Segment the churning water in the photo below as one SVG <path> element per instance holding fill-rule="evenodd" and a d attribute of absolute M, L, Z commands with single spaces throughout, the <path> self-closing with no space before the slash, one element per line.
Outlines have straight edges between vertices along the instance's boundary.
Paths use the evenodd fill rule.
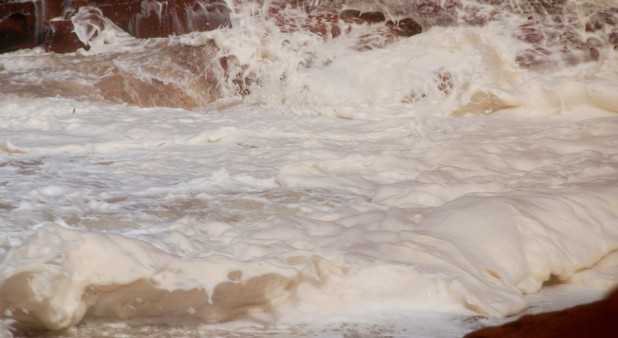
<path fill-rule="evenodd" d="M 275 2 L 229 1 L 233 26 L 215 31 L 144 40 L 134 39 L 109 22 L 97 36 L 89 39 L 90 49 L 62 56 L 33 49 L 0 55 L 0 308 L 6 333 L 69 329 L 64 335 L 203 336 L 284 336 L 343 335 L 458 336 L 486 322 L 523 312 L 532 304 L 547 308 L 564 306 L 564 299 L 590 300 L 615 285 L 618 271 L 618 99 L 618 11 L 611 1 L 392 1 L 306 1 L 297 6 Z M 414 18 L 423 32 L 409 37 L 382 23 L 338 20 L 335 15 L 346 9 L 380 12 L 395 23 Z M 541 288 L 549 281 L 568 284 L 551 292 Z M 88 21 L 75 21 L 84 39 Z"/>

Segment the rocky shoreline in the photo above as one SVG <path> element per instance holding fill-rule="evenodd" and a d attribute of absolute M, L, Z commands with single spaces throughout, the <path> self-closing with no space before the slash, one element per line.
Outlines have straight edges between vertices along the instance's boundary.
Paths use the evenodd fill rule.
<path fill-rule="evenodd" d="M 467 334 L 464 338 L 506 338 L 525 337 L 548 338 L 552 337 L 571 338 L 589 337 L 604 338 L 615 337 L 618 333 L 618 296 L 618 290 L 610 294 L 606 299 L 561 310 L 524 316 L 517 320 L 500 326 L 484 328 Z"/>

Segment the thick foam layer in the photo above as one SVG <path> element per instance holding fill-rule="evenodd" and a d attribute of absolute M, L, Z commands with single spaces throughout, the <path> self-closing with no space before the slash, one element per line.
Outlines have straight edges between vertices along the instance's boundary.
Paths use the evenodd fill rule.
<path fill-rule="evenodd" d="M 140 240 L 102 233 L 77 231 L 50 225 L 42 228 L 24 244 L 8 253 L 3 264 L 1 285 L 2 309 L 22 327 L 60 329 L 75 325 L 85 316 L 133 319 L 157 317 L 174 318 L 191 318 L 205 322 L 221 322 L 243 316 L 259 316 L 293 297 L 296 311 L 286 316 L 294 318 L 306 312 L 326 316 L 347 312 L 360 306 L 370 312 L 387 304 L 393 308 L 443 310 L 458 304 L 477 313 L 500 316 L 516 313 L 526 306 L 521 294 L 535 292 L 553 275 L 567 281 L 576 271 L 593 266 L 601 257 L 618 246 L 618 235 L 610 223 L 615 217 L 616 189 L 602 185 L 562 192 L 560 196 L 519 194 L 462 197 L 433 210 L 416 226 L 404 215 L 381 215 L 377 211 L 351 215 L 327 222 L 296 219 L 287 226 L 277 224 L 276 230 L 264 226 L 240 243 L 230 243 L 230 251 L 244 252 L 245 258 L 240 261 L 202 251 L 182 256 L 166 254 Z M 181 233 L 171 232 L 165 240 L 168 244 L 191 251 L 191 241 Z M 295 239 L 284 252 L 251 242 L 285 243 L 291 238 Z M 373 230 L 375 223 L 366 221 L 377 218 L 389 221 Z M 589 273 L 587 280 L 579 280 L 593 285 L 597 279 Z M 583 205 L 595 205 L 594 210 L 584 210 Z"/>
<path fill-rule="evenodd" d="M 261 262 L 245 263 L 216 255 L 210 256 L 206 259 L 193 259 L 165 254 L 144 242 L 115 235 L 71 230 L 51 225 L 42 228 L 20 249 L 10 252 L 2 273 L 2 309 L 21 325 L 30 328 L 61 329 L 78 324 L 86 314 L 95 317 L 110 317 L 124 319 L 132 319 L 168 316 L 174 317 L 193 316 L 201 321 L 210 322 L 226 321 L 247 313 L 265 311 L 288 298 L 293 279 L 289 272 Z"/>
<path fill-rule="evenodd" d="M 616 121 L 613 116 L 595 119 L 534 121 L 478 118 L 384 118 L 378 121 L 353 121 L 319 117 L 284 118 L 277 112 L 238 106 L 231 110 L 202 114 L 188 111 L 88 105 L 64 99 L 31 101 L 31 108 L 21 109 L 21 98 L 5 99 L 2 125 L 6 132 L 7 156 L 1 168 L 8 181 L 3 200 L 5 238 L 2 277 L 3 308 L 23 327 L 61 328 L 76 324 L 83 318 L 155 318 L 205 322 L 243 318 L 296 323 L 309 314 L 322 318 L 363 309 L 367 315 L 388 306 L 397 309 L 446 311 L 504 316 L 522 311 L 526 305 L 523 294 L 536 292 L 553 276 L 566 281 L 617 248 L 616 219 Z M 592 273 L 576 282 L 596 286 L 608 280 Z M 44 110 L 36 102 L 50 106 Z"/>

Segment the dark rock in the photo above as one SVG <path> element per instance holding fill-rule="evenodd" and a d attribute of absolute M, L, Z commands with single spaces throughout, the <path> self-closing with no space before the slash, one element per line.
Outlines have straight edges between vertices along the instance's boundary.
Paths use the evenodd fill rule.
<path fill-rule="evenodd" d="M 341 35 L 342 31 L 339 25 L 339 16 L 335 14 L 324 13 L 318 14 L 309 14 L 301 19 L 287 16 L 283 13 L 277 10 L 269 11 L 268 19 L 275 22 L 281 32 L 288 33 L 304 30 L 305 31 L 309 31 L 324 38 L 333 38 Z"/>
<path fill-rule="evenodd" d="M 403 34 L 405 36 L 409 37 L 423 32 L 423 29 L 421 25 L 411 18 L 405 18 L 403 19 L 398 21 L 397 23 L 397 27 Z"/>
<path fill-rule="evenodd" d="M 610 7 L 608 8 L 603 8 L 588 17 L 585 23 L 585 30 L 588 32 L 595 32 L 603 29 L 608 26 L 611 27 L 615 27 L 618 23 L 618 7 Z"/>
<path fill-rule="evenodd" d="M 462 6 L 460 0 L 417 0 L 410 5 L 412 9 L 418 19 L 422 19 L 423 23 L 430 26 L 437 25 L 445 26 L 456 23 L 458 18 L 458 11 Z"/>
<path fill-rule="evenodd" d="M 124 24 L 128 26 L 125 29 L 130 32 L 133 36 L 141 38 L 148 38 L 166 36 L 173 32 L 173 24 L 170 20 L 170 7 L 167 2 L 161 3 L 153 1 L 143 1 L 141 4 L 141 10 L 134 15 L 134 20 L 123 21 Z"/>
<path fill-rule="evenodd" d="M 348 9 L 341 11 L 339 14 L 339 18 L 343 21 L 347 23 L 362 23 L 362 21 L 360 17 L 361 12 L 359 10 Z"/>
<path fill-rule="evenodd" d="M 529 2 L 537 13 L 543 15 L 554 15 L 563 13 L 569 0 L 534 0 Z"/>
<path fill-rule="evenodd" d="M 555 66 L 555 61 L 551 57 L 551 52 L 544 48 L 538 46 L 534 46 L 536 47 L 526 49 L 517 53 L 516 57 L 516 61 L 519 66 L 523 68 L 535 70 L 542 70 L 551 68 Z"/>
<path fill-rule="evenodd" d="M 137 38 L 143 38 L 162 37 L 172 35 L 179 35 L 197 31 L 208 31 L 230 25 L 230 10 L 222 0 L 171 0 L 163 2 L 152 0 L 135 0 L 118 3 L 110 0 L 99 0 L 97 8 L 101 10 L 102 14 L 121 28 Z"/>
<path fill-rule="evenodd" d="M 302 28 L 310 31 L 323 37 L 333 38 L 338 36 L 342 33 L 340 28 L 337 23 L 339 18 L 337 15 L 330 14 L 326 14 L 312 15 L 314 14 L 308 16 L 308 19 L 306 23 L 302 24 Z"/>
<path fill-rule="evenodd" d="M 18 2 L 18 0 L 11 0 L 0 5 L 0 52 L 5 52 L 23 48 L 32 48 L 45 42 L 47 50 L 61 52 L 71 51 L 70 46 L 76 46 L 73 35 L 66 32 L 70 25 L 66 22 L 51 23 L 52 19 L 57 18 L 68 20 L 81 8 L 89 6 L 99 9 L 103 15 L 119 27 L 138 38 L 162 37 L 174 34 L 184 34 L 196 31 L 207 31 L 230 25 L 230 10 L 223 0 L 169 0 L 165 1 L 145 0 L 33 0 L 26 2 Z M 64 37 L 70 40 L 63 41 Z"/>
<path fill-rule="evenodd" d="M 358 41 L 355 47 L 356 50 L 360 51 L 364 51 L 376 49 L 380 49 L 392 44 L 400 38 L 402 33 L 394 26 L 383 26 L 376 29 L 359 37 Z"/>
<path fill-rule="evenodd" d="M 614 291 L 607 299 L 589 304 L 582 305 L 559 311 L 524 316 L 518 320 L 501 326 L 485 328 L 468 334 L 464 338 L 507 338 L 524 337 L 547 338 L 551 337 L 572 338 L 590 337 L 601 338 L 610 338 L 618 336 L 618 291 Z"/>
<path fill-rule="evenodd" d="M 477 26 L 485 26 L 488 22 L 496 19 L 500 12 L 497 8 L 493 8 L 490 10 L 477 6 L 473 5 L 469 5 L 464 7 L 462 17 L 461 17 L 464 22 L 470 25 Z"/>
<path fill-rule="evenodd" d="M 601 21 L 608 25 L 613 26 L 614 26 L 618 25 L 618 7 L 608 7 L 610 8 L 606 8 L 599 10 L 598 15 Z"/>
<path fill-rule="evenodd" d="M 0 4 L 0 52 L 6 52 L 24 48 L 31 48 L 41 44 L 44 40 L 44 24 L 43 16 L 44 10 L 39 1 L 34 0 L 30 2 L 12 2 Z"/>
<path fill-rule="evenodd" d="M 618 30 L 614 30 L 609 34 L 608 38 L 611 44 L 613 45 L 614 49 L 618 49 Z"/>
<path fill-rule="evenodd" d="M 383 13 L 381 12 L 364 12 L 359 15 L 359 19 L 367 23 L 378 23 L 383 22 L 385 21 L 385 17 Z"/>
<path fill-rule="evenodd" d="M 45 7 L 45 16 L 47 20 L 63 16 L 64 11 L 64 0 L 44 0 L 42 2 Z"/>
<path fill-rule="evenodd" d="M 515 37 L 521 40 L 532 44 L 539 43 L 545 39 L 545 34 L 543 30 L 543 26 L 537 22 L 531 21 L 519 26 L 517 30 L 513 33 Z"/>
<path fill-rule="evenodd" d="M 80 48 L 88 48 L 85 44 L 79 40 L 78 36 L 74 33 L 74 26 L 72 20 L 52 20 L 47 22 L 46 36 L 45 41 L 45 50 L 49 52 L 62 53 L 66 53 L 73 52 Z"/>
<path fill-rule="evenodd" d="M 351 9 L 347 9 L 339 12 L 339 18 L 343 21 L 347 23 L 361 24 L 364 23 L 374 24 L 376 23 L 385 22 L 386 18 L 382 12 L 361 12 L 358 10 Z"/>
<path fill-rule="evenodd" d="M 603 28 L 603 24 L 600 21 L 596 20 L 590 20 L 585 24 L 585 28 L 586 32 L 594 32 L 599 30 Z"/>

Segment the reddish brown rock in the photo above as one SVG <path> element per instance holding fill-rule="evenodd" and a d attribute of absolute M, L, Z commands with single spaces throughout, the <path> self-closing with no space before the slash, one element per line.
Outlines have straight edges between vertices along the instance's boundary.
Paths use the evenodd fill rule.
<path fill-rule="evenodd" d="M 7 0 L 10 2 L 0 4 L 0 53 L 23 48 L 32 48 L 45 42 L 48 51 L 64 52 L 75 51 L 70 46 L 76 47 L 75 35 L 70 33 L 70 25 L 69 21 L 52 23 L 52 19 L 69 20 L 81 8 L 88 6 L 97 8 L 117 26 L 138 38 L 162 37 L 174 34 L 184 34 L 196 31 L 207 31 L 230 25 L 230 11 L 224 0 L 168 0 L 164 1 L 150 0 L 33 0 L 25 2 L 18 0 Z"/>
<path fill-rule="evenodd" d="M 371 32 L 360 36 L 358 41 L 355 47 L 356 50 L 360 51 L 364 51 L 376 49 L 381 49 L 396 42 L 401 37 L 401 32 L 397 28 L 390 26 L 382 26 L 384 27 L 379 27 Z"/>
<path fill-rule="evenodd" d="M 43 14 L 43 9 L 37 1 L 27 2 L 12 2 L 0 4 L 0 52 L 6 52 L 23 48 L 32 48 L 42 43 L 44 39 Z"/>
<path fill-rule="evenodd" d="M 327 37 L 332 38 L 337 37 L 341 35 L 341 29 L 338 24 L 338 16 L 331 14 L 322 14 L 320 15 L 309 15 L 307 21 L 302 26 L 303 30 L 308 30 L 323 37 Z"/>
<path fill-rule="evenodd" d="M 96 7 L 100 9 L 104 15 L 121 28 L 137 38 L 161 37 L 175 34 L 179 35 L 197 31 L 206 31 L 216 29 L 230 24 L 230 11 L 223 0 L 170 0 L 166 1 L 144 0 L 126 0 L 122 1 L 106 0 L 96 0 Z"/>
<path fill-rule="evenodd" d="M 442 26 L 449 25 L 456 23 L 458 19 L 458 10 L 462 7 L 461 0 L 417 0 L 411 4 L 411 8 L 418 17 L 424 21 L 423 24 L 430 25 L 428 26 L 438 25 Z"/>
<path fill-rule="evenodd" d="M 71 20 L 52 20 L 47 23 L 45 42 L 45 50 L 57 53 L 66 53 L 73 52 L 80 48 L 88 48 L 85 44 L 81 42 L 75 33 L 73 23 Z"/>
<path fill-rule="evenodd" d="M 545 39 L 545 34 L 543 30 L 543 26 L 539 22 L 533 21 L 528 22 L 519 26 L 517 30 L 513 33 L 515 37 L 521 40 L 532 44 L 539 43 Z"/>
<path fill-rule="evenodd" d="M 544 48 L 537 46 L 533 48 L 529 48 L 524 50 L 517 53 L 516 57 L 516 61 L 519 66 L 523 68 L 534 70 L 543 70 L 551 68 L 555 66 L 556 64 L 555 60 L 553 59 L 550 51 Z"/>
<path fill-rule="evenodd" d="M 322 14 L 326 13 L 333 14 L 337 13 L 336 12 L 335 8 L 340 7 L 342 1 L 327 1 L 305 0 L 249 0 L 255 3 L 260 7 L 267 3 L 269 11 L 277 12 L 281 12 L 287 9 L 299 9 L 307 13 L 314 13 L 318 11 Z M 246 0 L 232 0 L 236 8 L 250 1 Z"/>
<path fill-rule="evenodd" d="M 287 16 L 278 10 L 270 10 L 269 13 L 268 19 L 273 20 L 279 28 L 280 32 L 288 33 L 300 31 L 309 31 L 318 35 L 324 38 L 333 38 L 342 34 L 341 29 L 338 24 L 339 19 L 338 15 L 325 13 L 326 14 L 309 14 L 305 17 L 301 18 Z"/>
<path fill-rule="evenodd" d="M 593 14 L 587 17 L 587 21 L 585 23 L 585 28 L 587 32 L 593 32 L 604 29 L 606 27 L 615 27 L 618 23 L 618 7 L 608 7 L 606 8 L 602 8 L 598 10 Z"/>
<path fill-rule="evenodd" d="M 414 35 L 422 33 L 423 29 L 421 25 L 412 18 L 405 18 L 395 22 L 391 20 L 386 22 L 386 26 L 390 28 L 397 35 L 403 37 L 410 37 Z"/>
<path fill-rule="evenodd" d="M 370 24 L 383 22 L 385 21 L 385 17 L 383 13 L 379 12 L 375 11 L 377 12 L 364 12 L 359 15 L 359 19 L 363 21 L 363 22 L 370 23 Z"/>
<path fill-rule="evenodd" d="M 500 12 L 499 10 L 495 8 L 488 10 L 479 6 L 469 5 L 464 7 L 462 16 L 462 20 L 466 23 L 470 25 L 477 26 L 484 26 L 489 22 L 496 19 Z"/>
<path fill-rule="evenodd" d="M 45 0 L 40 2 L 45 6 L 45 16 L 47 20 L 63 16 L 62 15 L 64 11 L 64 0 Z"/>
<path fill-rule="evenodd" d="M 611 44 L 613 45 L 614 49 L 618 49 L 618 29 L 613 31 L 609 34 L 608 38 Z"/>
<path fill-rule="evenodd" d="M 397 27 L 403 34 L 405 36 L 409 37 L 418 34 L 422 33 L 423 29 L 421 25 L 414 20 L 410 18 L 406 18 L 399 20 L 397 23 Z"/>
<path fill-rule="evenodd" d="M 611 338 L 618 336 L 618 291 L 614 291 L 607 299 L 589 304 L 581 305 L 564 310 L 525 316 L 516 321 L 501 326 L 485 328 L 468 334 L 464 338 L 514 338 L 518 337 L 553 338 L 580 338 L 584 337 Z"/>
<path fill-rule="evenodd" d="M 557 15 L 565 12 L 568 0 L 535 0 L 533 1 L 528 1 L 528 3 L 538 14 L 543 15 Z"/>
<path fill-rule="evenodd" d="M 612 38 L 609 32 L 618 22 L 618 8 L 612 7 L 600 7 L 586 16 L 579 16 L 572 6 L 563 0 L 530 0 L 511 10 L 516 13 L 523 13 L 528 16 L 528 22 L 519 26 L 513 33 L 514 37 L 531 45 L 530 47 L 518 53 L 516 59 L 517 63 L 525 68 L 538 70 L 561 66 L 571 66 L 586 62 L 595 62 L 600 60 L 602 49 L 612 46 Z"/>
<path fill-rule="evenodd" d="M 363 22 L 360 18 L 361 12 L 358 10 L 351 9 L 342 10 L 339 14 L 340 19 L 345 22 L 348 23 L 355 23 L 359 24 Z"/>

